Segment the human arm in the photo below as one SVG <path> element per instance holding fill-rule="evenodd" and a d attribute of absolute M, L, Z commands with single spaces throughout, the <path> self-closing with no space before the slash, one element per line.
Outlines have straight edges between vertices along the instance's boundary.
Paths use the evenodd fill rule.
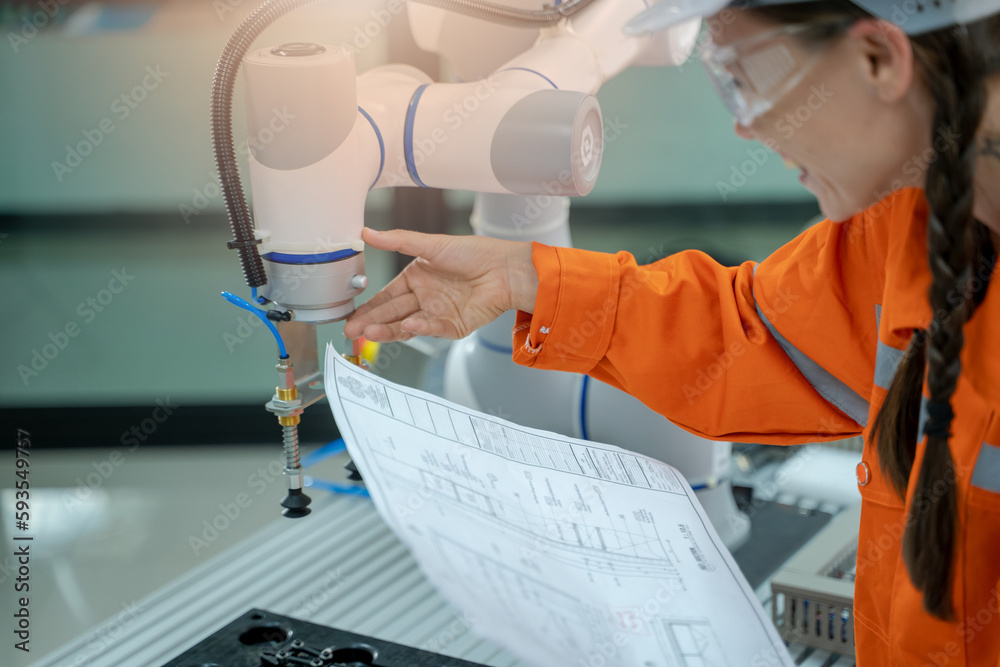
<path fill-rule="evenodd" d="M 848 226 L 826 222 L 802 234 L 759 265 L 749 261 L 738 267 L 723 267 L 704 254 L 690 251 L 641 267 L 629 253 L 608 254 L 471 237 L 431 236 L 410 232 L 366 233 L 366 241 L 376 247 L 420 256 L 405 271 L 355 313 L 344 328 L 349 337 L 364 335 L 373 340 L 401 340 L 417 334 L 461 338 L 508 309 L 519 309 L 514 335 L 514 361 L 523 365 L 588 374 L 632 394 L 664 416 L 697 435 L 725 440 L 788 443 L 839 439 L 858 434 L 867 421 L 877 339 L 871 264 L 864 235 L 854 235 Z"/>
<path fill-rule="evenodd" d="M 692 251 L 679 253 L 648 266 L 639 266 L 628 252 L 614 255 L 535 245 L 533 259 L 540 282 L 533 314 L 519 313 L 514 331 L 514 360 L 532 367 L 585 373 L 636 396 L 654 410 L 697 435 L 728 440 L 779 443 L 813 442 L 857 435 L 866 421 L 876 348 L 876 324 L 870 265 L 864 237 L 852 237 L 847 228 L 827 221 L 801 235 L 759 265 L 749 261 L 737 267 L 723 267 L 704 254 Z M 792 346 L 807 361 L 794 361 L 781 343 Z M 810 378 L 802 373 L 809 360 L 819 368 Z"/>

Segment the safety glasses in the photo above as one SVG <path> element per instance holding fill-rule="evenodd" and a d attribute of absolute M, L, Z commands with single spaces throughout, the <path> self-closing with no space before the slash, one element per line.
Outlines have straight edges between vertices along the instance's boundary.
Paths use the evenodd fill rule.
<path fill-rule="evenodd" d="M 785 94 L 799 83 L 820 58 L 825 49 L 795 45 L 794 50 L 788 38 L 807 31 L 820 31 L 825 34 L 821 41 L 828 42 L 828 37 L 843 31 L 852 24 L 853 20 L 844 20 L 823 24 L 789 24 L 721 47 L 708 40 L 699 47 L 699 57 L 706 68 L 713 84 L 726 105 L 742 125 L 749 125 L 760 115 L 771 109 Z"/>

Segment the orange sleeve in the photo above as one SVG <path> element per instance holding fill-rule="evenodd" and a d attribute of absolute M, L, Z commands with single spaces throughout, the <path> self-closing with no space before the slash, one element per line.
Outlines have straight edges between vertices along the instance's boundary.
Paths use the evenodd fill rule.
<path fill-rule="evenodd" d="M 534 314 L 519 312 L 513 332 L 514 361 L 525 366 L 583 373 L 628 392 L 681 427 L 700 436 L 726 440 L 786 444 L 839 439 L 860 433 L 865 423 L 874 372 L 877 325 L 866 243 L 847 233 L 848 226 L 825 222 L 808 230 L 759 265 L 749 262 L 733 268 L 721 266 L 704 253 L 688 250 L 643 267 L 629 253 L 608 254 L 534 244 L 533 259 L 540 281 Z"/>

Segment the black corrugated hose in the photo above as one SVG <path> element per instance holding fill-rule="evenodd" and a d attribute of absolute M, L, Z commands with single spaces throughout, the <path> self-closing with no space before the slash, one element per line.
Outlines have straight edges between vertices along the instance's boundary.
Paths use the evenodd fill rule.
<path fill-rule="evenodd" d="M 213 81 L 211 105 L 211 126 L 215 158 L 225 203 L 234 239 L 226 244 L 231 249 L 237 249 L 247 286 L 258 287 L 266 284 L 267 278 L 256 246 L 259 242 L 254 236 L 252 220 L 240 179 L 233 141 L 231 113 L 235 80 L 243 59 L 253 42 L 268 25 L 293 10 L 323 0 L 268 0 L 243 20 L 228 41 L 218 62 Z"/>

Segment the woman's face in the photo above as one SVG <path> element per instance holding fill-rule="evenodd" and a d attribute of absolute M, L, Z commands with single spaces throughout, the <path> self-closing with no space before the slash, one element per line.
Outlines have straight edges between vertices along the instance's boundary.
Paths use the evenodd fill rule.
<path fill-rule="evenodd" d="M 978 148 L 979 154 L 976 171 L 976 180 L 974 216 L 991 228 L 996 236 L 995 245 L 1000 238 L 1000 193 L 997 188 L 1000 183 L 1000 76 L 994 76 L 987 82 L 988 100 L 981 128 Z"/>
<path fill-rule="evenodd" d="M 882 38 L 874 21 L 861 21 L 820 49 L 819 55 L 793 36 L 778 36 L 798 62 L 812 62 L 802 79 L 773 102 L 773 106 L 744 125 L 737 121 L 735 129 L 740 137 L 757 140 L 783 157 L 788 167 L 798 170 L 801 183 L 817 197 L 822 213 L 833 220 L 844 221 L 900 187 L 922 186 L 929 160 L 931 117 L 928 99 L 912 74 L 912 53 L 905 49 L 910 62 L 897 62 L 902 57 L 878 46 Z M 738 10 L 726 10 L 708 19 L 717 46 L 737 45 L 742 41 L 773 29 L 777 26 Z"/>

